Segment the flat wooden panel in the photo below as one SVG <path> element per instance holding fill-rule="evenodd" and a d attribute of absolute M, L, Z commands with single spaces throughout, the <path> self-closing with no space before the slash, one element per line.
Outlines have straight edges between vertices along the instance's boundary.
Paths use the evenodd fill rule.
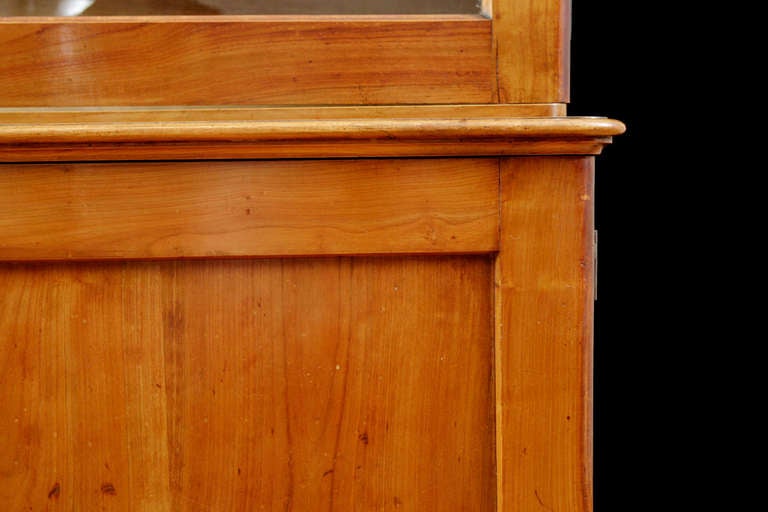
<path fill-rule="evenodd" d="M 477 16 L 397 17 L 378 21 L 362 18 L 297 19 L 274 17 L 230 18 L 133 18 L 62 20 L 0 20 L 0 106 L 175 105 L 312 104 L 360 104 L 489 103 L 492 99 L 493 64 L 490 21 Z"/>
<path fill-rule="evenodd" d="M 503 502 L 499 510 L 519 510 L 590 511 L 592 505 L 591 410 L 593 258 L 593 164 L 591 158 L 553 158 L 507 158 L 502 165 L 502 208 L 501 245 L 497 263 L 497 353 L 498 440 L 500 467 L 500 492 Z"/>
<path fill-rule="evenodd" d="M 342 254 L 460 252 L 492 252 L 498 245 L 498 162 L 491 159 L 442 160 L 268 161 L 32 165 L 16 164 L 0 165 L 0 260 L 38 260 Z"/>
<path fill-rule="evenodd" d="M 493 30 L 497 60 L 498 102 L 503 103 L 564 102 L 569 101 L 569 91 L 571 0 L 492 0 Z"/>
<path fill-rule="evenodd" d="M 356 258 L 127 263 L 0 264 L 0 408 L 0 499 L 9 510 L 32 509 L 158 511 L 263 510 L 410 510 L 417 511 L 494 510 L 494 439 L 492 393 L 491 260 L 483 257 Z"/>
<path fill-rule="evenodd" d="M 168 510 L 168 464 L 165 395 L 163 387 L 162 326 L 157 270 L 147 265 L 134 267 L 68 266 L 47 267 L 0 265 L 0 465 L 0 502 L 5 510 Z"/>

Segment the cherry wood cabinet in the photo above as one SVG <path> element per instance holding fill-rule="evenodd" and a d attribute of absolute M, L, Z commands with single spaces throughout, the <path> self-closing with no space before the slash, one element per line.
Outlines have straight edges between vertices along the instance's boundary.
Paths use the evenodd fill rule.
<path fill-rule="evenodd" d="M 594 158 L 624 127 L 618 120 L 567 116 L 569 5 L 565 0 L 498 0 L 476 15 L 316 16 L 235 16 L 0 19 L 0 300 L 0 507 L 4 510 L 231 511 L 281 510 L 591 511 L 591 416 Z"/>

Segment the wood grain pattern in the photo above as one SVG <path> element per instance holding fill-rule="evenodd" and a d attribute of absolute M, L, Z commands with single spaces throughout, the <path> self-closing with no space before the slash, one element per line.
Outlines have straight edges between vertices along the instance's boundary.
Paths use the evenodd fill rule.
<path fill-rule="evenodd" d="M 596 154 L 616 135 L 624 132 L 624 125 L 616 120 L 591 117 L 548 118 L 540 117 L 523 118 L 484 116 L 473 107 L 465 106 L 446 110 L 444 114 L 453 116 L 428 118 L 388 117 L 386 110 L 380 111 L 382 117 L 358 118 L 174 121 L 162 118 L 142 121 L 127 121 L 35 122 L 33 115 L 25 121 L 0 125 L 0 161 L 44 161 L 170 159 L 293 158 L 455 156 L 485 156 L 527 154 Z"/>
<path fill-rule="evenodd" d="M 0 510 L 207 512 L 221 510 L 591 511 L 591 459 L 593 158 L 624 126 L 615 120 L 563 117 L 568 99 L 570 8 L 569 0 L 481 0 L 483 16 L 361 16 L 38 19 L 0 20 L 0 231 Z"/>
<path fill-rule="evenodd" d="M 440 16 L 395 16 L 372 20 L 364 17 L 207 17 L 85 18 L 69 20 L 34 18 L 0 20 L 0 68 L 0 106 L 192 105 L 489 103 L 492 99 L 493 56 L 491 50 L 491 22 L 479 16 Z"/>
<path fill-rule="evenodd" d="M 168 143 L 146 144 L 118 143 L 97 144 L 13 145 L 0 150 L 0 163 L 47 162 L 129 161 L 204 160 L 263 159 L 397 158 L 487 157 L 524 155 L 596 155 L 601 153 L 606 145 L 612 143 L 612 137 L 605 136 L 568 139 L 533 138 L 468 141 L 457 140 L 417 141 L 364 142 L 342 141 L 330 143 L 310 142 L 295 145 L 276 143 L 233 142 L 213 143 Z"/>
<path fill-rule="evenodd" d="M 168 458 L 167 454 L 165 394 L 162 388 L 163 359 L 149 340 L 160 341 L 162 321 L 156 289 L 160 282 L 149 266 L 135 267 L 131 273 L 117 266 L 111 271 L 99 266 L 19 266 L 0 264 L 0 389 L 0 502 L 5 510 L 163 510 L 168 496 Z"/>
<path fill-rule="evenodd" d="M 571 17 L 570 0 L 492 0 L 493 32 L 497 71 L 498 103 L 569 102 L 570 37 Z"/>
<path fill-rule="evenodd" d="M 222 121 L 273 121 L 304 120 L 308 121 L 362 119 L 416 119 L 501 118 L 566 117 L 566 105 L 561 103 L 501 104 L 486 104 L 422 105 L 393 105 L 313 106 L 189 106 L 119 107 L 114 106 L 96 107 L 0 107 L 0 124 L 86 124 L 96 122 L 110 123 L 143 122 L 171 122 L 186 121 L 199 122 Z"/>
<path fill-rule="evenodd" d="M 397 253 L 474 253 L 495 251 L 498 237 L 498 163 L 491 159 L 395 160 L 192 162 L 99 164 L 6 164 L 0 171 L 0 260 L 43 260 L 298 255 Z"/>
<path fill-rule="evenodd" d="M 414 511 L 495 510 L 491 373 L 491 259 L 481 256 L 428 258 L 344 258 L 116 263 L 0 264 L 0 412 L 0 499 L 9 510 L 207 511 L 212 510 L 399 510 Z"/>
<path fill-rule="evenodd" d="M 4 49 L 0 63 L 6 72 L 0 78 L 0 97 L 4 106 L 343 104 L 516 103 L 565 103 L 569 100 L 570 0 L 498 0 L 482 3 L 482 12 L 492 16 L 492 21 L 478 15 L 352 16 L 297 16 L 99 17 L 62 20 L 38 18 L 1 18 Z"/>
<path fill-rule="evenodd" d="M 406 2 L 393 2 L 389 0 L 324 0 L 320 3 L 316 0 L 262 0 L 256 3 L 252 0 L 205 0 L 201 2 L 194 0 L 133 0 L 129 2 L 110 0 L 97 0 L 90 5 L 81 5 L 79 15 L 90 16 L 165 15 L 207 15 L 308 14 L 402 14 L 477 13 L 476 0 L 410 0 Z M 64 0 L 4 0 L 0 7 L 0 16 L 56 16 L 59 8 L 71 3 Z"/>
<path fill-rule="evenodd" d="M 592 502 L 591 414 L 593 258 L 593 161 L 590 157 L 506 158 L 502 164 L 501 243 L 496 272 L 496 306 L 497 444 L 500 463 L 499 484 L 501 504 L 498 510 L 547 510 L 590 511 Z"/>
<path fill-rule="evenodd" d="M 538 118 L 499 118 L 469 117 L 397 119 L 384 117 L 379 119 L 349 119 L 307 120 L 303 119 L 255 121 L 250 120 L 206 121 L 171 121 L 67 123 L 18 123 L 5 125 L 0 132 L 0 141 L 7 144 L 34 143 L 96 143 L 205 142 L 228 141 L 277 142 L 299 145 L 306 141 L 323 141 L 327 143 L 360 140 L 368 142 L 390 140 L 419 140 L 425 142 L 432 140 L 516 139 L 559 139 L 613 136 L 623 129 L 622 123 L 610 119 L 594 117 Z"/>

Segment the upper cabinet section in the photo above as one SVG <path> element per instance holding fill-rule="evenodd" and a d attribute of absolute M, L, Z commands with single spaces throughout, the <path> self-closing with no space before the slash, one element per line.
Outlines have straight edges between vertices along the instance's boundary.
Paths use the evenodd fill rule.
<path fill-rule="evenodd" d="M 0 24 L 0 107 L 67 106 L 333 105 L 489 103 L 494 101 L 494 62 L 491 47 L 491 21 L 481 18 L 446 19 L 418 16 L 401 19 L 305 17 L 233 17 L 158 17 L 134 18 L 32 18 L 5 18 Z"/>
<path fill-rule="evenodd" d="M 130 3 L 113 0 L 0 0 L 0 108 L 43 107 L 101 107 L 323 105 L 562 104 L 568 101 L 568 67 L 570 32 L 570 0 L 328 0 L 324 1 L 296 0 L 138 0 Z"/>
<path fill-rule="evenodd" d="M 481 8 L 478 0 L 263 0 L 135 0 L 128 2 L 117 0 L 1 0 L 0 5 L 0 16 L 106 16 L 225 15 L 326 14 L 478 14 Z"/>

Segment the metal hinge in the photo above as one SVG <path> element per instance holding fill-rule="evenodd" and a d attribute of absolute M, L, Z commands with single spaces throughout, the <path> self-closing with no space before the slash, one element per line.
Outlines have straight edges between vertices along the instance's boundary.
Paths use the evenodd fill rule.
<path fill-rule="evenodd" d="M 597 301 L 598 295 L 598 230 L 594 230 L 593 235 L 593 293 L 594 301 Z"/>

